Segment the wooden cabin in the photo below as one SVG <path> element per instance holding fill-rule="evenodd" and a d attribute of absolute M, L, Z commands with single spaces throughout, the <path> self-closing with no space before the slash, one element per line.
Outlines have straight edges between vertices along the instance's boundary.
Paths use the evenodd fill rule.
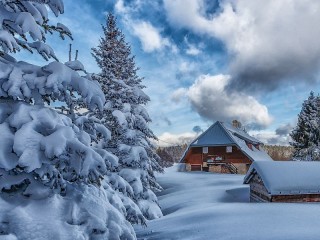
<path fill-rule="evenodd" d="M 239 122 L 235 121 L 233 125 L 223 122 L 217 121 L 191 143 L 182 157 L 179 163 L 185 163 L 187 171 L 207 171 L 221 173 L 245 174 L 248 170 L 253 161 L 272 161 L 271 157 L 262 149 L 263 143 L 249 135 L 239 126 Z"/>
<path fill-rule="evenodd" d="M 250 201 L 253 202 L 320 202 L 320 162 L 307 162 L 285 161 L 267 161 L 263 162 L 255 162 L 250 168 L 244 179 L 244 183 L 250 185 Z"/>

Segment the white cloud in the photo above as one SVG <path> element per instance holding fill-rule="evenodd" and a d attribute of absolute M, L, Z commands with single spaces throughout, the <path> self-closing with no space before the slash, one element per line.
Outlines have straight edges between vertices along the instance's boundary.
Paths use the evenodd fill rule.
<path fill-rule="evenodd" d="M 121 18 L 130 31 L 138 38 L 141 44 L 143 51 L 148 53 L 161 50 L 167 47 L 173 53 L 178 53 L 179 50 L 175 44 L 168 38 L 162 36 L 161 30 L 155 27 L 150 21 L 138 20 L 135 16 L 143 6 L 144 3 L 147 3 L 139 0 L 136 0 L 126 4 L 124 0 L 117 0 L 115 4 L 115 11 L 121 15 Z M 154 7 L 157 5 L 156 2 Z"/>
<path fill-rule="evenodd" d="M 218 38 L 224 42 L 228 51 L 233 58 L 230 67 L 230 72 L 236 81 L 235 87 L 246 89 L 255 86 L 257 90 L 262 86 L 268 89 L 274 89 L 283 81 L 296 81 L 302 78 L 306 81 L 313 82 L 316 75 L 319 71 L 320 59 L 320 50 L 319 46 L 320 32 L 319 24 L 320 20 L 320 1 L 316 0 L 297 1 L 289 0 L 280 0 L 258 1 L 254 0 L 238 1 L 221 1 L 221 9 L 216 14 L 206 15 L 206 5 L 205 0 L 164 0 L 164 5 L 168 21 L 172 26 L 189 29 L 195 33 L 204 34 Z"/>
<path fill-rule="evenodd" d="M 282 136 L 288 136 L 290 134 L 294 127 L 289 123 L 287 123 L 287 124 L 279 126 L 276 130 L 277 131 L 275 131 L 277 135 Z"/>
<path fill-rule="evenodd" d="M 128 12 L 128 10 L 124 5 L 124 1 L 122 0 L 118 0 L 115 5 L 115 10 L 116 12 L 124 14 Z"/>
<path fill-rule="evenodd" d="M 193 109 L 200 114 L 200 116 L 213 121 L 218 120 L 229 122 L 234 119 L 240 120 L 244 124 L 249 124 L 264 127 L 268 126 L 272 121 L 272 117 L 269 115 L 267 107 L 259 103 L 254 97 L 246 95 L 244 93 L 233 91 L 227 91 L 226 87 L 227 87 L 230 81 L 230 76 L 226 75 L 218 75 L 214 76 L 206 75 L 201 75 L 192 86 L 187 89 L 181 88 L 175 91 L 172 96 L 172 99 L 177 100 L 184 94 L 190 102 Z"/>
<path fill-rule="evenodd" d="M 195 56 L 200 54 L 201 52 L 200 50 L 193 45 L 189 45 L 188 49 L 186 51 L 187 54 L 190 55 Z"/>
<path fill-rule="evenodd" d="M 124 0 L 116 0 L 114 7 L 116 13 L 118 13 L 122 15 L 121 17 L 125 17 L 126 18 L 131 14 L 136 11 L 137 11 L 142 7 L 143 3 L 141 0 L 134 0 L 129 2 Z"/>
<path fill-rule="evenodd" d="M 271 145 L 284 145 L 288 146 L 290 141 L 292 141 L 290 134 L 291 130 L 292 132 L 293 126 L 291 123 L 286 123 L 288 124 L 282 124 L 274 131 L 269 131 L 265 130 L 261 131 L 250 131 L 250 134 L 263 142 L 263 143 Z"/>
<path fill-rule="evenodd" d="M 198 33 L 208 33 L 212 32 L 211 25 L 211 21 L 202 16 L 201 13 L 204 9 L 204 0 L 164 0 L 164 6 L 166 13 L 168 19 L 171 25 L 175 26 L 179 28 L 188 28 Z"/>
<path fill-rule="evenodd" d="M 196 138 L 197 134 L 195 133 L 187 132 L 178 134 L 174 134 L 166 132 L 165 132 L 159 136 L 158 135 L 159 142 L 158 140 L 157 145 L 162 146 L 160 147 L 179 145 L 189 143 L 194 139 Z"/>
<path fill-rule="evenodd" d="M 262 131 L 256 132 L 258 131 L 253 131 L 249 133 L 256 138 L 263 142 L 264 144 L 269 145 L 277 145 L 288 146 L 291 139 L 289 135 L 280 135 L 273 131 Z"/>
<path fill-rule="evenodd" d="M 189 41 L 187 37 L 185 37 L 184 40 L 185 44 L 187 45 L 186 54 L 193 56 L 199 55 L 202 52 L 199 47 L 194 44 L 189 43 Z M 199 45 L 201 45 L 200 43 Z"/>
<path fill-rule="evenodd" d="M 195 64 L 194 62 L 190 62 L 185 60 L 182 60 L 178 67 L 178 69 L 180 73 L 185 73 L 183 74 L 189 73 L 195 70 L 196 68 Z"/>
<path fill-rule="evenodd" d="M 172 93 L 171 98 L 174 102 L 179 102 L 185 95 L 186 97 L 187 91 L 187 89 L 183 88 L 180 88 L 176 90 Z"/>
<path fill-rule="evenodd" d="M 133 32 L 139 39 L 142 45 L 143 50 L 146 52 L 152 52 L 158 50 L 160 50 L 165 47 L 171 47 L 171 44 L 168 38 L 163 38 L 160 33 L 160 31 L 156 28 L 149 22 L 148 22 L 143 21 L 132 24 Z"/>

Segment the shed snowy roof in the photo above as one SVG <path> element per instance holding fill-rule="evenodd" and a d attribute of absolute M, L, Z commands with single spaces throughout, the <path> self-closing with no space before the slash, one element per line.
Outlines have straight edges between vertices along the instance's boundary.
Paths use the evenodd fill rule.
<path fill-rule="evenodd" d="M 320 193 L 320 162 L 309 162 L 287 161 L 266 161 L 262 162 L 254 162 L 251 166 L 249 170 L 244 179 L 244 183 L 248 185 L 255 174 L 258 174 L 262 180 L 268 192 L 272 195 L 288 195 L 305 194 L 309 194 Z"/>
<path fill-rule="evenodd" d="M 241 129 L 234 127 L 230 124 L 217 121 L 212 125 L 203 133 L 192 142 L 191 143 L 182 158 L 181 160 L 182 162 L 186 154 L 191 147 L 219 146 L 233 145 L 238 147 L 250 160 L 255 161 L 269 161 L 273 159 L 262 149 L 259 149 L 254 146 L 262 143 L 262 142 L 251 136 L 247 133 Z M 247 143 L 252 144 L 252 149 L 248 147 Z"/>

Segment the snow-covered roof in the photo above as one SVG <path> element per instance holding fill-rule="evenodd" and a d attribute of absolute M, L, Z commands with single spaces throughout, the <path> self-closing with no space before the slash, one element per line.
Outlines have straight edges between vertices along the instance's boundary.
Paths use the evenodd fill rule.
<path fill-rule="evenodd" d="M 245 140 L 250 143 L 255 144 L 262 144 L 262 142 L 255 138 L 251 136 L 246 132 L 242 129 L 237 128 L 235 127 L 231 124 L 223 122 L 220 122 L 221 125 L 232 134 L 232 135 Z"/>
<path fill-rule="evenodd" d="M 287 161 L 265 161 L 263 162 L 254 162 L 251 166 L 249 170 L 244 179 L 244 183 L 248 184 L 255 174 L 258 174 L 262 180 L 268 192 L 272 195 L 288 195 L 305 194 L 309 194 L 320 193 L 320 162 L 309 162 Z"/>
<path fill-rule="evenodd" d="M 241 150 L 250 160 L 255 161 L 273 161 L 273 159 L 269 156 L 265 150 L 261 148 L 259 149 L 257 149 L 253 144 L 251 148 L 251 150 L 248 146 L 245 141 L 246 140 L 239 139 L 241 138 L 234 137 L 236 144 Z"/>
<path fill-rule="evenodd" d="M 215 146 L 231 144 L 235 144 L 234 140 L 226 133 L 226 129 L 221 126 L 223 125 L 219 122 L 217 122 L 212 125 L 204 132 L 193 141 L 193 142 L 189 145 L 193 147 L 210 146 Z"/>
<path fill-rule="evenodd" d="M 212 125 L 204 132 L 193 141 L 190 145 L 191 146 L 213 146 L 231 144 L 237 144 L 237 140 L 240 139 L 252 144 L 262 144 L 262 142 L 255 138 L 251 136 L 243 130 L 235 127 L 230 124 L 218 121 Z"/>
<path fill-rule="evenodd" d="M 234 127 L 230 124 L 217 121 L 212 125 L 192 142 L 191 143 L 181 159 L 181 163 L 182 162 L 186 154 L 191 147 L 219 146 L 233 145 L 238 147 L 251 161 L 272 161 L 272 159 L 262 148 L 258 149 L 254 146 L 257 145 L 262 144 L 262 142 L 251 136 L 243 130 L 238 128 Z M 248 147 L 247 143 L 253 144 L 251 148 Z"/>

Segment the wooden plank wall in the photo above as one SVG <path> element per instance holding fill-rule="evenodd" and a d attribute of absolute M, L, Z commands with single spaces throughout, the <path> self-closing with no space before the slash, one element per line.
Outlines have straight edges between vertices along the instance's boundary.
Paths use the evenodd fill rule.
<path fill-rule="evenodd" d="M 204 159 L 206 159 L 210 157 L 209 155 L 215 155 L 222 156 L 224 160 L 224 162 L 235 163 L 246 163 L 250 164 L 251 162 L 251 160 L 240 150 L 236 146 L 232 146 L 232 151 L 231 153 L 227 153 L 226 150 L 226 146 L 219 146 L 217 147 L 210 147 L 208 148 L 208 152 L 207 154 L 203 154 Z"/>
<path fill-rule="evenodd" d="M 262 180 L 258 174 L 255 174 L 253 178 L 250 181 L 250 201 L 253 202 L 271 202 L 271 196 L 266 189 Z"/>
<path fill-rule="evenodd" d="M 298 194 L 296 195 L 276 195 L 272 196 L 272 202 L 286 202 L 290 203 L 297 202 L 295 203 L 302 202 L 320 202 L 320 194 Z"/>
<path fill-rule="evenodd" d="M 223 161 L 223 162 L 234 163 L 238 163 L 251 164 L 251 160 L 245 155 L 235 146 L 232 147 L 232 153 L 227 153 L 226 150 L 226 146 L 223 146 L 219 147 L 209 147 L 208 149 L 208 153 L 203 155 L 202 151 L 202 147 L 194 147 L 190 149 L 186 155 L 185 160 L 186 158 L 186 163 L 195 164 L 202 164 L 203 159 L 207 159 L 211 157 L 208 155 L 215 155 L 222 156 L 224 160 Z"/>
<path fill-rule="evenodd" d="M 238 173 L 243 174 L 245 174 L 252 163 L 247 156 L 242 153 L 236 146 L 232 146 L 232 152 L 227 154 L 226 150 L 226 146 L 220 146 L 216 147 L 208 147 L 208 153 L 203 155 L 202 151 L 202 147 L 192 147 L 187 153 L 185 159 L 185 163 L 194 165 L 195 164 L 200 164 L 206 167 L 209 165 L 203 164 L 203 161 L 210 158 L 210 155 L 215 155 L 223 157 L 223 160 L 220 162 L 230 163 L 234 164 L 238 169 Z M 230 173 L 230 171 L 226 168 L 219 166 L 215 166 L 217 167 L 203 168 L 205 169 L 213 172 Z"/>
<path fill-rule="evenodd" d="M 189 149 L 188 153 L 186 155 L 185 160 L 186 158 L 185 162 L 191 164 L 201 164 L 201 166 L 203 162 L 202 159 L 202 147 L 197 147 Z"/>

